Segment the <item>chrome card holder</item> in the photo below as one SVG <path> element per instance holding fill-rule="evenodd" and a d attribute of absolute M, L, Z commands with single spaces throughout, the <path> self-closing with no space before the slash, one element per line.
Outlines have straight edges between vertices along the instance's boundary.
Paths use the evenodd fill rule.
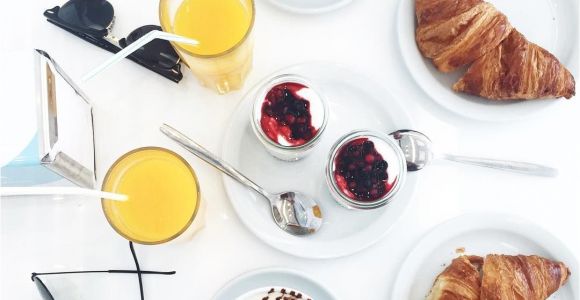
<path fill-rule="evenodd" d="M 40 163 L 45 167 L 80 186 L 93 188 L 96 182 L 95 165 L 93 118 L 92 107 L 86 96 L 47 53 L 41 50 L 36 50 L 37 54 L 36 59 L 36 78 L 38 129 Z"/>

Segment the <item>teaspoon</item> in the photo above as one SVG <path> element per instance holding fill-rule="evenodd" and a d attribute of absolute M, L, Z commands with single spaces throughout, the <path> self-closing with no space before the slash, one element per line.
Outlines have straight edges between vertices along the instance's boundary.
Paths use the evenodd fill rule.
<path fill-rule="evenodd" d="M 407 164 L 408 171 L 416 171 L 421 169 L 427 165 L 435 156 L 431 140 L 424 134 L 420 132 L 412 130 L 400 130 L 390 133 L 390 134 L 398 143 L 404 153 Z M 558 170 L 553 168 L 537 164 L 522 162 L 472 157 L 463 156 L 441 153 L 436 157 L 456 162 L 491 168 L 500 170 L 509 171 L 531 175 L 549 177 L 554 177 L 558 175 Z"/>
<path fill-rule="evenodd" d="M 283 230 L 291 234 L 300 236 L 314 233 L 319 229 L 322 224 L 322 216 L 320 208 L 315 200 L 299 192 L 291 191 L 275 194 L 268 192 L 259 186 L 228 164 L 177 130 L 166 124 L 163 124 L 160 129 L 164 134 L 201 159 L 247 187 L 252 189 L 269 201 L 273 218 L 276 224 Z"/>

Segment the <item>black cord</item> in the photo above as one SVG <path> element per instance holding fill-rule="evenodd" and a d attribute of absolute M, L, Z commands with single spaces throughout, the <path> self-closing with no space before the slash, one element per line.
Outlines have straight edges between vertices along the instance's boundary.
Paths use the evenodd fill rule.
<path fill-rule="evenodd" d="M 141 300 L 144 300 L 144 296 L 142 280 L 140 267 L 138 262 L 137 258 L 133 245 L 133 244 L 130 240 L 129 244 L 132 255 L 136 266 L 139 284 L 140 294 Z"/>

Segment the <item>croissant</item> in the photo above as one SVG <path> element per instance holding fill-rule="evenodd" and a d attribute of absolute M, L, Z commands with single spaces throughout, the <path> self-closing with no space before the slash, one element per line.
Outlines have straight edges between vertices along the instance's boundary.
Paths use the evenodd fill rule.
<path fill-rule="evenodd" d="M 477 4 L 482 3 L 484 0 L 416 0 L 415 7 L 418 25 L 431 24 L 442 20 L 446 20 L 456 15 L 462 14 Z"/>
<path fill-rule="evenodd" d="M 499 46 L 475 61 L 469 68 L 466 74 L 453 86 L 454 90 L 497 100 L 518 99 L 556 98 L 563 97 L 568 99 L 575 95 L 575 81 L 570 72 L 559 62 L 557 58 L 546 50 L 526 40 L 524 36 L 515 29 Z"/>
<path fill-rule="evenodd" d="M 479 270 L 483 262 L 482 258 L 478 256 L 461 256 L 454 259 L 450 265 L 437 277 L 433 286 L 426 300 L 480 300 L 480 294 L 481 278 Z"/>
<path fill-rule="evenodd" d="M 493 5 L 486 2 L 474 0 L 416 0 L 415 8 L 418 22 L 416 33 L 416 41 L 420 50 L 425 57 L 432 59 L 435 66 L 442 72 L 450 72 L 462 66 L 469 64 L 496 47 L 508 36 L 512 28 L 505 15 L 496 9 Z"/>
<path fill-rule="evenodd" d="M 570 275 L 568 268 L 561 262 L 556 262 L 537 256 L 524 256 L 488 255 L 485 259 L 483 266 L 483 274 L 481 290 L 481 300 L 544 300 L 561 287 L 566 281 Z"/>

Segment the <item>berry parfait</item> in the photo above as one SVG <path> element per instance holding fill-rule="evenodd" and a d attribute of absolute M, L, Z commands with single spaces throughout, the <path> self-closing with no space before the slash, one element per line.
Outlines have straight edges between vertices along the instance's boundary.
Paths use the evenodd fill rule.
<path fill-rule="evenodd" d="M 354 131 L 342 137 L 331 149 L 326 169 L 326 179 L 332 195 L 338 203 L 348 208 L 357 209 L 373 209 L 387 205 L 404 183 L 407 170 L 404 155 L 397 143 L 386 134 L 368 131 Z"/>
<path fill-rule="evenodd" d="M 296 161 L 307 155 L 319 141 L 327 123 L 327 109 L 326 102 L 317 89 L 313 88 L 311 83 L 305 78 L 295 75 L 284 74 L 277 76 L 266 82 L 258 92 L 252 111 L 252 127 L 258 138 L 270 154 L 279 159 L 287 161 Z"/>

